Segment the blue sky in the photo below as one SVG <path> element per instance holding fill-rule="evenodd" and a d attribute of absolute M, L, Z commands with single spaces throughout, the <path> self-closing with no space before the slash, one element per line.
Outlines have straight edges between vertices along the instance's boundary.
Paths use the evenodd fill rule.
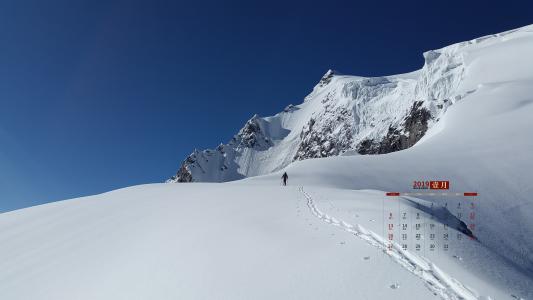
<path fill-rule="evenodd" d="M 533 23 L 533 5 L 526 2 L 501 1 L 497 4 L 481 1 L 300 1 L 83 1 L 18 1 L 0 2 L 0 212 L 47 202 L 98 193 L 137 184 L 163 181 L 174 173 L 183 159 L 195 148 L 215 147 L 218 143 L 228 141 L 254 113 L 264 116 L 276 113 L 290 103 L 299 104 L 327 69 L 332 68 L 348 74 L 373 76 L 407 72 L 420 68 L 423 63 L 422 52 L 457 42 Z"/>

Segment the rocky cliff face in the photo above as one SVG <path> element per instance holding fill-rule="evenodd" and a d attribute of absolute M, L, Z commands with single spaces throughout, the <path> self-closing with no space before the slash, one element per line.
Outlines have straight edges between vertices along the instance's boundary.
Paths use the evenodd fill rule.
<path fill-rule="evenodd" d="M 315 126 L 316 120 L 312 117 L 304 127 L 301 132 L 300 137 L 300 141 L 296 155 L 294 156 L 294 160 L 301 160 L 311 158 L 318 158 L 338 155 L 352 148 L 353 140 L 353 134 L 354 130 L 351 125 L 351 121 L 353 114 L 345 108 L 337 108 L 333 111 L 325 111 L 323 116 L 326 120 L 319 126 Z"/>
<path fill-rule="evenodd" d="M 401 124 L 399 128 L 393 127 L 389 127 L 387 134 L 381 141 L 366 139 L 360 142 L 357 146 L 357 152 L 361 154 L 383 154 L 406 149 L 412 146 L 422 138 L 428 129 L 428 123 L 432 118 L 431 114 L 428 109 L 422 107 L 423 103 L 422 101 L 416 101 L 413 105 L 410 111 Z"/>
<path fill-rule="evenodd" d="M 271 147 L 273 143 L 268 135 L 266 135 L 261 127 L 261 123 L 260 118 L 255 114 L 251 119 L 247 121 L 243 128 L 240 130 L 238 134 L 233 137 L 229 144 L 235 147 L 241 147 L 259 150 L 260 151 L 265 150 Z"/>
<path fill-rule="evenodd" d="M 448 108 L 473 90 L 465 91 L 460 88 L 464 73 L 463 49 L 470 42 L 466 42 L 424 53 L 425 63 L 422 69 L 411 73 L 380 77 L 362 77 L 342 75 L 329 69 L 301 105 L 289 105 L 281 112 L 274 116 L 261 118 L 256 115 L 246 122 L 243 128 L 226 144 L 222 144 L 213 150 L 195 151 L 183 161 L 176 174 L 167 181 L 172 182 L 189 182 L 194 181 L 217 182 L 227 181 L 274 172 L 283 168 L 293 161 L 339 155 L 347 152 L 365 155 L 383 154 L 406 149 L 416 144 L 435 123 L 439 121 Z"/>

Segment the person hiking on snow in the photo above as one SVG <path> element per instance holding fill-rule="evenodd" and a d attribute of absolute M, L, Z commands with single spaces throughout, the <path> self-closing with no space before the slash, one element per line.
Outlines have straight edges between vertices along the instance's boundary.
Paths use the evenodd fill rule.
<path fill-rule="evenodd" d="M 288 176 L 286 172 L 284 172 L 283 176 L 282 174 L 283 185 L 286 186 L 287 184 Z"/>

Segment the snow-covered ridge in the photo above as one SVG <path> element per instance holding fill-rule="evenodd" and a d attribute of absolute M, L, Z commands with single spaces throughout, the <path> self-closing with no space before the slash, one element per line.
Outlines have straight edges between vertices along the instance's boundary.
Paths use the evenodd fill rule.
<path fill-rule="evenodd" d="M 531 36 L 532 26 L 522 28 L 459 43 L 441 49 L 424 52 L 425 63 L 422 69 L 410 73 L 378 77 L 364 77 L 343 75 L 329 69 L 301 104 L 289 106 L 274 116 L 262 118 L 255 115 L 245 125 L 227 144 L 222 144 L 213 150 L 194 151 L 182 164 L 176 175 L 167 182 L 221 182 L 270 173 L 282 169 L 294 161 L 303 159 L 336 156 L 344 153 L 383 154 L 406 149 L 416 144 L 428 130 L 438 123 L 449 107 L 476 91 L 478 85 L 485 83 L 482 78 L 468 78 L 467 65 L 484 63 L 483 58 L 475 56 L 480 49 L 496 48 L 510 40 Z M 496 73 L 501 71 L 489 69 L 494 65 L 487 64 L 487 73 Z"/>

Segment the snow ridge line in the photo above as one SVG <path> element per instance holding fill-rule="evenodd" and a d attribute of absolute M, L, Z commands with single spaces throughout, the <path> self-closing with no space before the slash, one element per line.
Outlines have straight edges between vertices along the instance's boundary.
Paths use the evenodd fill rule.
<path fill-rule="evenodd" d="M 387 250 L 387 241 L 382 237 L 358 224 L 353 225 L 337 219 L 319 210 L 310 195 L 304 191 L 303 187 L 297 188 L 304 196 L 307 200 L 307 205 L 313 215 L 319 219 L 327 223 L 340 228 L 355 235 L 369 244 L 380 249 L 394 261 L 425 282 L 426 287 L 433 293 L 440 296 L 442 299 L 451 300 L 476 300 L 480 299 L 476 292 L 445 273 L 433 263 L 426 258 L 417 255 L 408 251 L 402 249 L 400 245 L 393 241 L 393 250 Z"/>

